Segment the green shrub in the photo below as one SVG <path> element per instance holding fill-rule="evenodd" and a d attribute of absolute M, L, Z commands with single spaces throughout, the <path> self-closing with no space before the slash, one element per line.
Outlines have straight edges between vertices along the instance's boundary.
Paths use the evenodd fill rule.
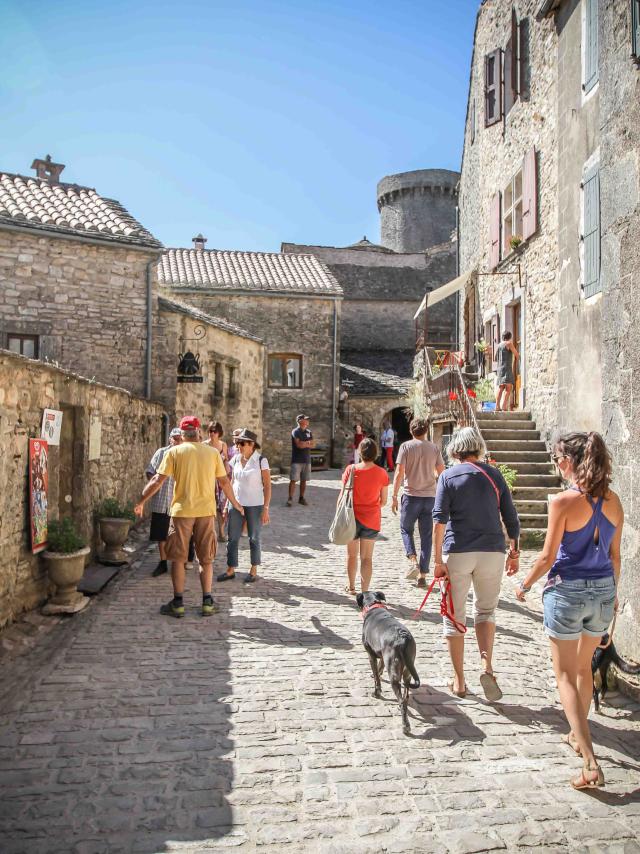
<path fill-rule="evenodd" d="M 116 498 L 106 498 L 99 506 L 96 512 L 97 519 L 106 518 L 110 518 L 127 519 L 133 522 L 136 520 L 132 502 L 121 505 Z"/>
<path fill-rule="evenodd" d="M 517 478 L 517 474 L 518 474 L 516 470 L 504 464 L 498 464 L 497 467 L 503 476 L 505 480 L 510 491 L 513 492 Z"/>
<path fill-rule="evenodd" d="M 481 403 L 495 401 L 495 390 L 493 381 L 488 378 L 484 378 L 475 383 L 474 387 L 477 401 Z"/>
<path fill-rule="evenodd" d="M 48 523 L 48 550 L 55 553 L 69 554 L 80 550 L 85 547 L 86 543 L 77 531 L 73 522 L 68 516 L 60 520 L 53 520 Z"/>

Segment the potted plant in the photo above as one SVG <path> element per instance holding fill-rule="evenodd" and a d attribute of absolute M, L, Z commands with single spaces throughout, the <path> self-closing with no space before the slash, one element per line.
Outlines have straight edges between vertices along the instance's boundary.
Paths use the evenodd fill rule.
<path fill-rule="evenodd" d="M 109 565 L 120 565 L 128 563 L 128 558 L 122 547 L 126 541 L 131 526 L 135 519 L 132 502 L 122 505 L 116 498 L 107 498 L 102 502 L 97 511 L 100 538 L 105 544 L 105 549 L 99 556 L 100 562 Z"/>
<path fill-rule="evenodd" d="M 77 531 L 72 520 L 67 517 L 59 521 L 53 520 L 48 523 L 48 549 L 42 554 L 46 561 L 49 578 L 56 587 L 56 592 L 43 609 L 44 613 L 73 613 L 82 609 L 88 603 L 88 598 L 79 593 L 76 588 L 83 575 L 86 556 L 90 553 L 90 549 Z"/>
<path fill-rule="evenodd" d="M 515 234 L 509 239 L 509 245 L 513 251 L 517 251 L 522 243 L 522 239 L 519 235 Z"/>

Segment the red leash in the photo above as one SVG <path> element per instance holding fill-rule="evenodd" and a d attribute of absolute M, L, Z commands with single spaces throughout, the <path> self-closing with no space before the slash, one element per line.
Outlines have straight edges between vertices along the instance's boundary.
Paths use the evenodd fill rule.
<path fill-rule="evenodd" d="M 423 608 L 437 583 L 440 587 L 441 593 L 440 614 L 451 621 L 459 632 L 463 633 L 467 633 L 467 627 L 456 620 L 453 605 L 451 589 L 451 582 L 447 579 L 434 577 L 421 604 L 416 611 L 413 617 L 415 620 Z"/>

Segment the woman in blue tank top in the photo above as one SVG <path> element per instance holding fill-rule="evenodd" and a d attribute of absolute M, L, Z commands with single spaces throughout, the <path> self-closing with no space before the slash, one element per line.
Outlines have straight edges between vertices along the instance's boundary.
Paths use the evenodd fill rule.
<path fill-rule="evenodd" d="M 621 567 L 620 548 L 623 523 L 623 510 L 619 498 L 609 487 L 611 479 L 611 459 L 602 437 L 593 432 L 568 434 L 558 439 L 553 451 L 553 460 L 569 487 L 550 502 L 548 527 L 545 543 L 539 558 L 516 591 L 517 598 L 522 601 L 535 582 L 548 572 L 543 592 L 544 628 L 550 639 L 553 663 L 561 701 L 571 729 L 563 739 L 583 760 L 583 770 L 571 783 L 574 788 L 580 789 L 604 785 L 604 776 L 595 758 L 588 721 L 593 685 L 591 666 L 592 657 L 612 619 L 617 605 L 616 589 Z"/>

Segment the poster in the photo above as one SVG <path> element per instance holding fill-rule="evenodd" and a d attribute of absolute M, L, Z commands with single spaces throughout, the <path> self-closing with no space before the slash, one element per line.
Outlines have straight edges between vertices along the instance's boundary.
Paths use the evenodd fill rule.
<path fill-rule="evenodd" d="M 49 446 L 59 446 L 63 413 L 61 411 L 50 409 L 44 409 L 43 416 L 41 434 L 41 438 L 45 440 Z"/>
<path fill-rule="evenodd" d="M 48 531 L 47 524 L 48 464 L 48 445 L 46 441 L 41 439 L 29 439 L 29 487 L 31 542 L 31 549 L 34 554 L 42 551 L 46 548 Z"/>

